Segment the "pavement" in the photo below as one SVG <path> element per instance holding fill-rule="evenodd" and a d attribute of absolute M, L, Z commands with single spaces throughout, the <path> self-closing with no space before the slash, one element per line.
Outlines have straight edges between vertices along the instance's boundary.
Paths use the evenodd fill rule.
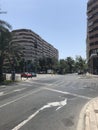
<path fill-rule="evenodd" d="M 94 98 L 87 103 L 82 109 L 80 113 L 79 120 L 78 121 L 77 130 L 98 130 L 98 97 Z M 95 75 L 87 73 L 86 76 L 86 77 L 93 78 L 98 78 L 98 75 Z"/>
<path fill-rule="evenodd" d="M 87 72 L 86 75 L 86 77 L 94 78 L 98 78 L 98 75 L 91 74 Z"/>
<path fill-rule="evenodd" d="M 83 108 L 80 114 L 78 123 L 77 130 L 98 130 L 98 97 L 97 97 L 93 99 L 88 102 Z"/>

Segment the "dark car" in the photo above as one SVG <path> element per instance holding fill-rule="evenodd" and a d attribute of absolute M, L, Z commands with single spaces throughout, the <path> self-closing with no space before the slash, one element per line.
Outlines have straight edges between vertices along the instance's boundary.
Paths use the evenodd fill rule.
<path fill-rule="evenodd" d="M 32 74 L 27 72 L 25 72 L 21 74 L 21 79 L 23 77 L 27 78 L 31 77 L 32 79 Z"/>
<path fill-rule="evenodd" d="M 78 75 L 84 74 L 84 72 L 82 71 L 78 71 Z"/>

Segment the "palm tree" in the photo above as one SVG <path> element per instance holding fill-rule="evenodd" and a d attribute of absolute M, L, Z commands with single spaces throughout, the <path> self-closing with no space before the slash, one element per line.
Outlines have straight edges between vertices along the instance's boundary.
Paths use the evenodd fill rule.
<path fill-rule="evenodd" d="M 11 25 L 8 23 L 2 20 L 0 20 L 0 31 L 3 30 L 3 31 L 7 29 L 9 30 L 12 29 Z"/>
<path fill-rule="evenodd" d="M 8 49 L 9 43 L 11 39 L 11 32 L 10 34 L 11 25 L 10 25 L 6 22 L 2 20 L 0 20 L 0 82 L 4 81 L 3 80 L 3 66 L 4 60 L 6 57 L 7 52 L 8 54 Z"/>

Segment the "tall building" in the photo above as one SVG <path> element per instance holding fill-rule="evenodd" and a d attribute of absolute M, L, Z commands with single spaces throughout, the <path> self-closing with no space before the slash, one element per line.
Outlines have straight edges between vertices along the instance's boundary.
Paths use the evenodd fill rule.
<path fill-rule="evenodd" d="M 13 36 L 12 39 L 12 43 L 22 46 L 21 51 L 24 54 L 23 57 L 25 60 L 26 61 L 30 61 L 34 62 L 37 58 L 37 60 L 41 58 L 47 57 L 51 58 L 53 57 L 57 59 L 58 61 L 58 50 L 53 46 L 41 38 L 39 35 L 32 31 L 28 29 L 20 29 L 16 30 L 13 30 L 12 32 Z"/>
<path fill-rule="evenodd" d="M 87 56 L 88 64 L 89 72 L 94 74 L 98 74 L 98 0 L 89 0 L 87 4 L 87 39 L 86 44 L 87 52 Z"/>

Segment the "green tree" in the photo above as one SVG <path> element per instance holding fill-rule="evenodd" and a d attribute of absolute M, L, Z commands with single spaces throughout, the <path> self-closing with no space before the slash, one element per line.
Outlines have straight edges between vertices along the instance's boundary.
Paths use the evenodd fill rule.
<path fill-rule="evenodd" d="M 73 58 L 71 57 L 67 57 L 65 60 L 66 67 L 65 70 L 66 68 L 66 73 L 73 73 L 74 72 L 74 68 L 75 62 Z"/>
<path fill-rule="evenodd" d="M 2 20 L 0 20 L 0 31 L 6 31 L 7 28 L 9 30 L 12 29 L 11 25 L 8 23 Z"/>
<path fill-rule="evenodd" d="M 87 70 L 87 66 L 86 59 L 84 59 L 80 56 L 76 56 L 75 63 L 75 68 L 77 72 L 80 71 L 84 72 L 85 71 Z"/>
<path fill-rule="evenodd" d="M 59 64 L 58 67 L 58 73 L 61 74 L 65 74 L 66 72 L 65 67 L 66 69 L 66 64 L 64 59 L 60 59 L 59 63 L 57 64 Z"/>
<path fill-rule="evenodd" d="M 0 20 L 0 82 L 4 81 L 3 80 L 3 66 L 4 60 L 6 57 L 8 50 L 8 46 L 11 39 L 11 35 L 10 31 L 11 27 L 7 22 Z"/>
<path fill-rule="evenodd" d="M 46 65 L 47 67 L 46 68 L 51 70 L 55 72 L 53 73 L 56 73 L 58 64 L 58 60 L 54 57 L 50 57 L 46 58 Z"/>
<path fill-rule="evenodd" d="M 0 82 L 4 81 L 3 80 L 3 69 L 5 61 L 5 60 L 9 60 L 8 61 L 10 65 L 10 69 L 14 72 L 15 70 L 17 67 L 18 65 L 19 67 L 19 62 L 22 55 L 22 51 L 21 53 L 20 48 L 23 47 L 17 44 L 19 43 L 15 44 L 12 42 L 11 43 L 12 37 L 12 33 L 10 32 L 11 28 L 11 24 L 10 26 L 7 22 L 0 20 Z M 14 73 L 14 77 L 15 77 L 15 73 Z"/>
<path fill-rule="evenodd" d="M 45 71 L 46 72 L 47 67 L 46 63 L 47 64 L 46 58 L 44 57 L 42 58 L 39 59 L 39 64 L 40 68 L 39 66 L 40 70 L 38 71 Z"/>
<path fill-rule="evenodd" d="M 40 70 L 38 71 L 45 71 L 43 72 L 47 73 L 47 70 L 50 69 L 54 71 L 58 70 L 57 69 L 58 64 L 58 60 L 53 57 L 49 58 L 51 57 L 42 57 L 44 58 L 40 58 L 38 64 L 39 62 L 39 68 Z"/>
<path fill-rule="evenodd" d="M 8 55 L 5 57 L 8 59 L 11 66 L 12 70 L 17 70 L 17 67 L 19 67 L 19 64 L 22 59 L 23 53 L 21 51 L 22 46 L 17 43 L 18 44 L 15 44 L 11 42 L 9 42 L 8 47 Z"/>

